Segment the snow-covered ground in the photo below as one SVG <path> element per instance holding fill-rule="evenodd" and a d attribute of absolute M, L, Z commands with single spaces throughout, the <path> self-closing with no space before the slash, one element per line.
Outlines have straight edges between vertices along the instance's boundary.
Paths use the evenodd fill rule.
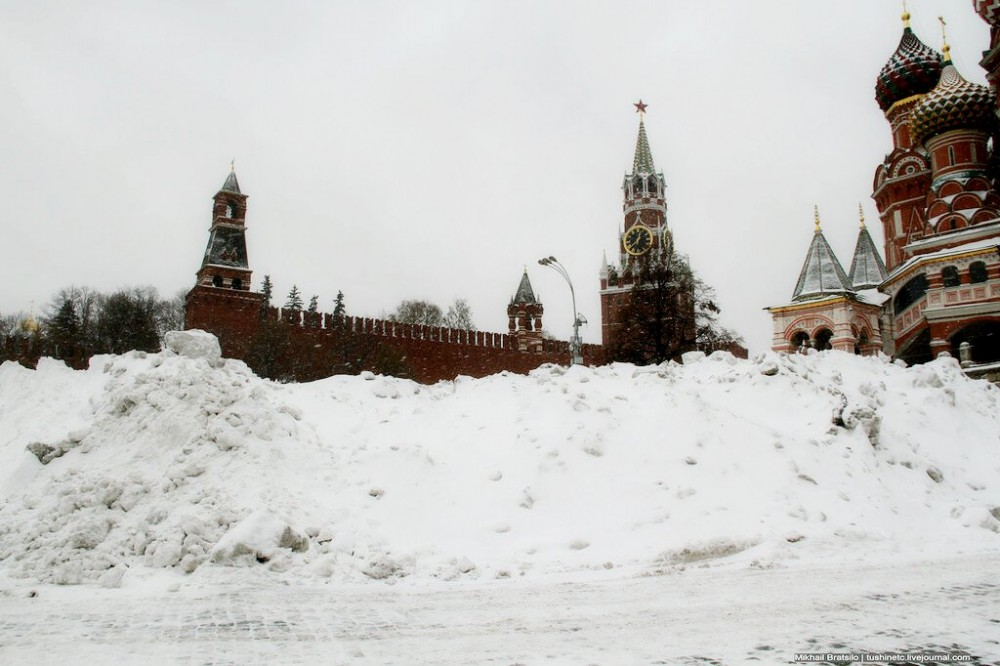
<path fill-rule="evenodd" d="M 835 352 L 738 360 L 724 353 L 653 367 L 541 368 L 528 376 L 504 375 L 427 385 L 371 375 L 284 386 L 258 379 L 240 362 L 217 360 L 210 339 L 188 335 L 172 338 L 173 352 L 95 358 L 86 372 L 44 359 L 34 372 L 8 362 L 0 366 L 0 660 L 59 662 L 60 654 L 93 663 L 106 654 L 148 664 L 150 657 L 199 663 L 314 662 L 320 650 L 334 663 L 676 663 L 787 663 L 794 651 L 965 649 L 988 661 L 1000 658 L 1000 389 L 965 377 L 951 358 L 912 368 Z"/>

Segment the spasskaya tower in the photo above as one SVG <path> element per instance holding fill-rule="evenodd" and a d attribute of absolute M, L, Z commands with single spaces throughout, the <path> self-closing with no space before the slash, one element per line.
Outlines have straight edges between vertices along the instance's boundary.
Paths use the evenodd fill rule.
<path fill-rule="evenodd" d="M 609 263 L 605 255 L 600 272 L 600 290 L 602 325 L 602 344 L 608 349 L 621 325 L 621 312 L 629 301 L 634 281 L 633 267 L 637 258 L 651 253 L 655 256 L 668 251 L 672 242 L 667 222 L 664 174 L 656 171 L 644 124 L 644 116 L 647 105 L 640 101 L 634 105 L 639 116 L 638 134 L 631 173 L 627 173 L 622 181 L 623 201 L 623 225 L 619 230 L 619 256 L 617 262 Z"/>

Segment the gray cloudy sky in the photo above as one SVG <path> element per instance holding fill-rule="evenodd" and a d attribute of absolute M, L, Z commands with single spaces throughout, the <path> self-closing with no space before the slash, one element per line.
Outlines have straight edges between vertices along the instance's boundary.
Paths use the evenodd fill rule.
<path fill-rule="evenodd" d="M 894 0 L 681 0 L 593 2 L 513 1 L 60 2 L 0 0 L 0 144 L 1 312 L 43 308 L 56 289 L 76 283 L 107 291 L 126 285 L 153 284 L 165 295 L 191 286 L 208 238 L 212 196 L 222 184 L 234 156 L 241 187 L 249 195 L 248 242 L 255 287 L 270 273 L 281 301 L 293 283 L 328 310 L 339 288 L 352 314 L 378 316 L 406 298 L 426 298 L 445 306 L 457 296 L 469 300 L 479 329 L 506 331 L 506 307 L 525 265 L 546 309 L 545 328 L 565 340 L 572 318 L 566 283 L 536 260 L 554 253 L 574 277 L 579 309 L 592 323 L 583 331 L 586 342 L 600 341 L 598 275 L 602 252 L 614 258 L 621 219 L 621 178 L 631 164 L 638 119 L 631 104 L 641 98 L 649 104 L 646 125 L 655 161 L 667 178 L 669 218 L 678 246 L 719 293 L 724 323 L 740 331 L 754 352 L 769 347 L 771 323 L 763 307 L 788 302 L 812 233 L 812 207 L 819 204 L 825 233 L 847 269 L 856 236 L 859 201 L 881 248 L 882 235 L 870 195 L 874 168 L 891 146 L 889 129 L 873 98 L 875 77 L 899 42 L 901 5 Z M 988 30 L 968 0 L 910 0 L 914 30 L 926 43 L 940 48 L 939 14 L 945 13 L 954 61 L 966 79 L 985 82 L 978 61 L 988 44 Z"/>

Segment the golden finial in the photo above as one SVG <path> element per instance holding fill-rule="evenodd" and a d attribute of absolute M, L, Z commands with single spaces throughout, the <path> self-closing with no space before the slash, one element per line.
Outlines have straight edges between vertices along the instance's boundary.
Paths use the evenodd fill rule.
<path fill-rule="evenodd" d="M 20 327 L 23 333 L 32 335 L 38 333 L 40 327 L 34 316 L 34 309 L 35 305 L 33 300 L 31 301 L 30 310 L 28 316 L 21 322 Z"/>
<path fill-rule="evenodd" d="M 818 205 L 814 205 L 814 210 L 815 232 L 818 233 L 821 231 L 820 220 L 818 209 Z"/>
<path fill-rule="evenodd" d="M 910 14 L 908 11 L 907 4 L 906 0 L 903 0 L 902 5 L 903 3 L 903 13 L 901 17 L 904 23 L 904 28 L 910 29 Z"/>
<path fill-rule="evenodd" d="M 235 159 L 234 157 L 231 161 L 231 172 L 235 173 Z"/>
<path fill-rule="evenodd" d="M 864 229 L 866 225 L 865 224 L 865 220 L 862 205 L 860 202 L 858 207 L 860 223 L 860 228 Z"/>
<path fill-rule="evenodd" d="M 943 46 L 942 47 L 942 52 L 946 63 L 951 61 L 950 54 L 950 46 L 947 41 L 946 27 L 946 23 L 942 15 L 937 18 L 941 24 Z"/>

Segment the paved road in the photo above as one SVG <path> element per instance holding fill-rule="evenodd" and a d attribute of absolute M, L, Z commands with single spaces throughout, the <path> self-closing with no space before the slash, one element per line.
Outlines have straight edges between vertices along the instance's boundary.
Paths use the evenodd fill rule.
<path fill-rule="evenodd" d="M 88 588 L 26 587 L 20 583 L 0 587 L 0 664 L 315 664 L 767 664 L 790 663 L 793 652 L 928 650 L 938 652 L 965 650 L 979 656 L 970 664 L 1000 664 L 1000 560 L 979 556 L 904 565 L 817 569 L 732 570 L 691 568 L 681 573 L 584 583 L 523 580 L 410 585 L 377 583 L 353 585 L 262 582 L 243 577 L 239 582 L 205 584 L 190 576 L 172 593 L 156 585 L 109 590 Z"/>

